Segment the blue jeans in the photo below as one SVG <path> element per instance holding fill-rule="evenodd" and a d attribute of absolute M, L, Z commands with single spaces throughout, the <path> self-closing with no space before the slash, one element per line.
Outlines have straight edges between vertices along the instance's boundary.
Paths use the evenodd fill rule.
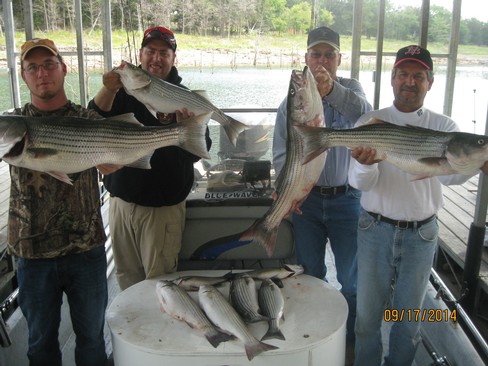
<path fill-rule="evenodd" d="M 382 350 L 381 327 L 386 309 L 396 311 L 403 317 L 401 321 L 395 321 L 391 328 L 389 340 L 389 350 L 384 361 L 384 366 L 411 366 L 420 340 L 419 330 L 421 322 L 415 319 L 415 312 L 421 309 L 427 286 L 437 244 L 438 232 L 438 220 L 434 219 L 418 228 L 400 229 L 390 224 L 378 221 L 363 210 L 359 219 L 358 242 L 358 279 L 355 358 L 357 366 L 380 366 L 382 361 Z"/>
<path fill-rule="evenodd" d="M 17 275 L 19 287 L 18 303 L 27 321 L 29 333 L 28 348 L 28 356 L 31 366 L 57 366 L 62 364 L 61 352 L 59 348 L 58 333 L 61 317 L 61 307 L 63 299 L 63 291 L 67 295 L 73 327 L 76 337 L 75 360 L 77 366 L 106 366 L 107 358 L 105 350 L 104 332 L 105 314 L 108 299 L 106 273 L 107 265 L 104 245 L 82 253 L 68 255 L 52 259 L 29 259 L 19 258 Z"/>
<path fill-rule="evenodd" d="M 347 337 L 349 342 L 354 341 L 354 327 L 356 310 L 357 261 L 356 257 L 357 247 L 357 228 L 360 209 L 360 201 L 361 191 L 351 188 L 347 193 L 325 196 L 317 192 L 312 191 L 300 207 L 303 213 L 302 215 L 293 214 L 294 239 L 296 248 L 297 262 L 304 266 L 304 273 L 325 280 L 327 269 L 325 262 L 325 253 L 328 239 L 334 256 L 337 273 L 337 279 L 341 286 L 341 291 L 347 301 L 349 309 L 347 324 Z"/>

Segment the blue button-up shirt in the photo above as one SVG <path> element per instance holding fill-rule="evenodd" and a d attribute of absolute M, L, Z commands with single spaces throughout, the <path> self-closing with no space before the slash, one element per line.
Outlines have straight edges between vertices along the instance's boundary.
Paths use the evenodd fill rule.
<path fill-rule="evenodd" d="M 358 80 L 338 77 L 330 94 L 326 96 L 322 99 L 326 127 L 337 129 L 346 129 L 353 128 L 358 118 L 366 112 L 373 109 L 367 100 L 361 85 Z M 340 186 L 348 184 L 348 174 L 350 158 L 350 151 L 345 147 L 334 147 L 329 150 L 324 168 L 316 185 L 323 186 Z M 277 176 L 283 167 L 286 159 L 286 138 L 287 134 L 286 127 L 286 110 L 287 104 L 285 99 L 278 108 L 273 139 L 273 163 L 275 170 Z"/>

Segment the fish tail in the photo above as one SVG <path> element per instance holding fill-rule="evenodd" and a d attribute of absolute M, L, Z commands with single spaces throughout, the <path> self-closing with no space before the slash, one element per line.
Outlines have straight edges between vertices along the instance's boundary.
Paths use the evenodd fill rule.
<path fill-rule="evenodd" d="M 236 146 L 238 135 L 245 130 L 249 128 L 245 123 L 240 122 L 232 117 L 223 113 L 216 118 L 214 117 L 217 121 L 222 123 L 225 132 L 230 142 L 235 146 Z"/>
<path fill-rule="evenodd" d="M 248 240 L 252 240 L 257 243 L 264 247 L 269 258 L 273 255 L 275 249 L 278 230 L 278 227 L 275 227 L 270 230 L 265 227 L 263 219 L 258 219 L 247 230 L 242 233 L 239 240 L 242 241 Z"/>
<path fill-rule="evenodd" d="M 256 342 L 250 344 L 246 344 L 245 347 L 246 354 L 249 361 L 250 361 L 256 356 L 263 352 L 271 350 L 279 349 L 279 347 L 275 346 L 256 340 Z"/>
<path fill-rule="evenodd" d="M 231 339 L 234 339 L 232 335 L 215 330 L 215 332 L 213 332 L 205 334 L 205 337 L 214 348 L 217 348 L 220 343 L 225 342 Z"/>
<path fill-rule="evenodd" d="M 293 126 L 303 139 L 303 144 L 304 146 L 302 160 L 302 165 L 306 164 L 322 153 L 330 147 L 328 144 L 323 142 L 322 135 L 319 131 L 323 131 L 324 128 L 305 126 L 301 125 L 301 126 L 295 125 L 297 126 Z"/>
<path fill-rule="evenodd" d="M 206 113 L 193 117 L 185 122 L 181 123 L 185 123 L 185 133 L 181 135 L 180 142 L 180 147 L 195 155 L 208 159 L 210 158 L 207 148 L 205 134 L 206 134 L 207 124 L 211 116 L 211 113 Z"/>
<path fill-rule="evenodd" d="M 281 330 L 276 326 L 275 322 L 271 321 L 269 324 L 269 326 L 268 330 L 265 335 L 261 338 L 261 341 L 268 339 L 275 339 L 286 340 Z"/>

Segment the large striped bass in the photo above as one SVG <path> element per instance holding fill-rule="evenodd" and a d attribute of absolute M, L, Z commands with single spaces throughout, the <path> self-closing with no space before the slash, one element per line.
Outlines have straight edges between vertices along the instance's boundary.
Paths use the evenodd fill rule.
<path fill-rule="evenodd" d="M 234 278 L 231 282 L 229 295 L 232 304 L 237 311 L 242 317 L 245 322 L 252 323 L 270 319 L 267 317 L 262 315 L 259 306 L 255 282 L 248 274 L 244 273 Z"/>
<path fill-rule="evenodd" d="M 293 126 L 305 126 L 324 127 L 324 115 L 322 101 L 317 88 L 315 80 L 309 69 L 305 67 L 303 71 L 296 70 L 292 71 L 287 99 L 287 126 L 286 157 L 284 165 L 275 183 L 277 196 L 268 211 L 240 236 L 240 240 L 252 240 L 264 246 L 267 252 L 268 256 L 272 257 L 276 244 L 276 239 L 279 226 L 283 218 L 295 207 L 300 205 L 307 196 L 317 181 L 324 166 L 327 152 L 321 152 L 319 156 L 306 164 L 301 163 L 304 146 L 301 137 Z"/>
<path fill-rule="evenodd" d="M 208 341 L 215 348 L 222 342 L 224 342 L 232 338 L 229 334 L 219 332 L 206 316 L 198 305 L 184 289 L 178 286 L 171 281 L 165 280 L 159 280 L 156 284 L 156 292 L 161 306 L 161 310 L 176 319 L 186 322 L 190 327 L 203 333 Z"/>
<path fill-rule="evenodd" d="M 147 107 L 155 116 L 157 112 L 167 113 L 171 113 L 184 108 L 198 115 L 204 113 L 209 112 L 213 113 L 212 118 L 222 125 L 230 141 L 234 146 L 236 145 L 237 137 L 242 131 L 248 128 L 245 124 L 238 121 L 222 112 L 219 108 L 214 105 L 204 96 L 196 92 L 167 82 L 153 76 L 141 68 L 122 60 L 121 65 L 112 70 L 120 75 L 121 81 L 127 93 L 133 96 Z"/>
<path fill-rule="evenodd" d="M 210 113 L 188 119 L 183 122 L 167 126 L 144 126 L 136 120 L 132 113 L 104 119 L 89 119 L 77 117 L 32 117 L 9 115 L 0 115 L 0 158 L 9 164 L 34 170 L 45 172 L 62 181 L 71 184 L 68 174 L 79 172 L 98 165 L 107 164 L 123 165 L 145 169 L 150 169 L 150 159 L 155 149 L 168 146 L 178 146 L 200 157 L 209 158 L 205 138 L 206 124 L 210 118 Z"/>
<path fill-rule="evenodd" d="M 306 164 L 331 147 L 344 146 L 350 149 L 357 147 L 368 147 L 376 150 L 376 159 L 384 160 L 396 166 L 400 169 L 415 176 L 414 179 L 421 179 L 436 176 L 456 174 L 474 175 L 488 159 L 488 136 L 459 132 L 446 132 L 411 126 L 402 126 L 373 119 L 366 124 L 353 129 L 345 130 L 337 130 L 328 128 L 296 127 L 297 132 L 304 138 L 303 163 Z"/>
<path fill-rule="evenodd" d="M 266 333 L 261 340 L 273 338 L 284 340 L 286 340 L 280 328 L 280 320 L 284 318 L 284 298 L 279 287 L 270 279 L 264 279 L 262 282 L 258 292 L 258 297 L 259 305 L 264 315 L 270 319 L 268 322 L 269 326 Z"/>
<path fill-rule="evenodd" d="M 248 360 L 252 360 L 256 355 L 269 350 L 278 349 L 278 347 L 264 343 L 255 338 L 239 315 L 233 307 L 215 287 L 210 285 L 204 285 L 199 287 L 199 301 L 201 306 L 209 319 L 219 328 L 232 334 L 244 343 L 246 353 Z"/>

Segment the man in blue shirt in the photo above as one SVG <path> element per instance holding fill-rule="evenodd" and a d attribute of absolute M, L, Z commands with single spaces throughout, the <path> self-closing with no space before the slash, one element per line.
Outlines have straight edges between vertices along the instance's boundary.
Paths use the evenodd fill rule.
<path fill-rule="evenodd" d="M 357 249 L 357 226 L 360 209 L 360 191 L 348 186 L 348 173 L 350 158 L 350 153 L 346 147 L 335 147 L 329 150 L 324 168 L 316 185 L 300 207 L 301 213 L 295 212 L 292 216 L 295 243 L 298 263 L 303 265 L 305 273 L 325 280 L 327 269 L 325 263 L 326 242 L 329 241 L 335 260 L 338 281 L 342 286 L 341 291 L 347 300 L 349 308 L 349 315 L 347 323 L 347 343 L 350 349 L 354 344 L 354 330 L 356 299 L 357 267 L 356 253 Z M 309 32 L 305 62 L 315 76 L 323 104 L 326 127 L 337 129 L 348 129 L 353 127 L 359 117 L 372 109 L 359 82 L 355 80 L 337 76 L 337 70 L 341 63 L 340 44 L 339 35 L 328 27 L 321 27 Z M 278 108 L 273 141 L 273 163 L 277 175 L 282 170 L 286 157 L 286 99 Z"/>

